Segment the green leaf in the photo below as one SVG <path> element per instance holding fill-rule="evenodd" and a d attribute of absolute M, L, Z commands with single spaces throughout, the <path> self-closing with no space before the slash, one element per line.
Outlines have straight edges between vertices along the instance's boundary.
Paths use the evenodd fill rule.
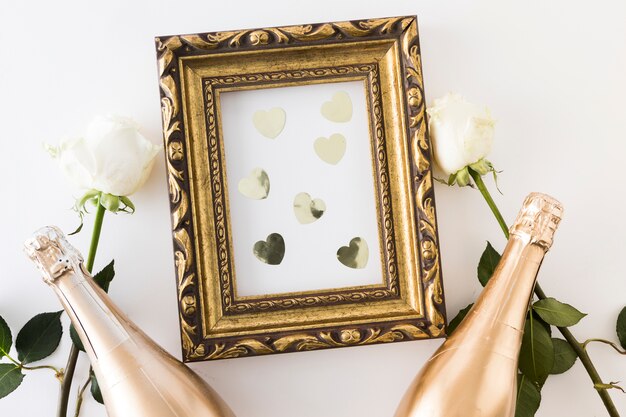
<path fill-rule="evenodd" d="M 545 327 L 538 323 L 532 316 L 526 320 L 519 359 L 519 370 L 532 381 L 539 384 L 543 384 L 548 375 L 553 368 L 555 357 L 553 342 Z"/>
<path fill-rule="evenodd" d="M 539 390 L 527 377 L 522 374 L 518 374 L 517 391 L 517 397 L 515 417 L 533 417 L 539 408 L 541 401 L 541 395 Z"/>
<path fill-rule="evenodd" d="M 78 234 L 82 229 L 84 224 L 83 219 L 83 212 L 79 213 L 80 220 L 80 224 L 79 225 L 73 232 L 69 233 L 68 232 L 68 236 L 72 236 Z"/>
<path fill-rule="evenodd" d="M 621 386 L 617 385 L 618 383 L 619 382 L 614 382 L 604 383 L 598 382 L 600 383 L 594 383 L 594 387 L 596 390 L 600 390 L 604 389 L 605 390 L 612 389 L 616 389 L 621 391 L 621 392 L 626 394 L 626 390 L 624 390 Z"/>
<path fill-rule="evenodd" d="M 9 327 L 5 320 L 0 316 L 0 358 L 8 354 L 12 345 L 12 335 Z"/>
<path fill-rule="evenodd" d="M 19 367 L 13 364 L 0 364 L 0 399 L 6 396 L 18 388 L 22 381 L 24 376 L 21 372 Z"/>
<path fill-rule="evenodd" d="M 86 212 L 86 208 L 85 206 L 87 202 L 91 202 L 92 204 L 96 205 L 101 192 L 93 189 L 86 192 L 76 203 L 74 207 L 76 211 L 81 212 Z"/>
<path fill-rule="evenodd" d="M 553 367 L 550 373 L 553 374 L 560 374 L 565 372 L 571 368 L 574 364 L 577 358 L 577 354 L 568 342 L 562 339 L 556 338 L 552 338 L 553 345 L 554 349 L 554 355 L 555 357 Z"/>
<path fill-rule="evenodd" d="M 618 316 L 616 327 L 617 334 L 622 348 L 626 349 L 626 306 L 621 311 Z"/>
<path fill-rule="evenodd" d="M 500 260 L 501 256 L 492 246 L 488 241 L 487 245 L 480 259 L 477 271 L 478 278 L 483 287 L 485 286 L 493 274 L 497 265 Z"/>
<path fill-rule="evenodd" d="M 492 171 L 493 171 L 493 167 L 490 162 L 483 158 L 476 162 L 469 165 L 472 170 L 483 176 Z"/>
<path fill-rule="evenodd" d="M 116 213 L 120 210 L 120 197 L 105 193 L 102 193 L 100 197 L 100 204 L 106 208 L 109 212 Z"/>
<path fill-rule="evenodd" d="M 447 335 L 450 336 L 455 331 L 458 326 L 462 321 L 470 310 L 473 305 L 473 302 L 466 307 L 458 312 L 456 316 L 450 321 L 447 327 Z"/>
<path fill-rule="evenodd" d="M 78 234 L 82 229 L 84 225 L 84 219 L 85 211 L 78 209 L 75 208 L 79 216 L 80 222 L 79 226 L 72 232 L 67 235 L 70 236 Z"/>
<path fill-rule="evenodd" d="M 71 325 L 70 326 L 70 337 L 74 345 L 81 351 L 85 352 L 85 349 L 83 344 L 73 324 Z"/>
<path fill-rule="evenodd" d="M 98 403 L 103 404 L 104 404 L 104 402 L 96 376 L 92 373 L 90 379 L 91 377 L 91 385 L 90 389 L 92 396 Z"/>
<path fill-rule="evenodd" d="M 54 352 L 58 346 L 63 332 L 60 318 L 63 310 L 56 312 L 42 313 L 37 315 L 27 322 L 17 335 L 15 346 L 18 353 L 18 359 L 24 364 L 26 364 L 40 360 L 48 356 Z"/>
<path fill-rule="evenodd" d="M 533 304 L 532 308 L 545 322 L 558 327 L 568 327 L 577 324 L 586 314 L 581 312 L 569 304 L 562 303 L 552 297 L 537 301 Z"/>
<path fill-rule="evenodd" d="M 136 210 L 134 205 L 132 202 L 128 197 L 124 196 L 120 196 L 120 200 L 124 205 L 124 207 L 120 210 L 131 214 L 133 214 Z"/>
<path fill-rule="evenodd" d="M 466 186 L 470 183 L 471 178 L 467 166 L 462 169 L 458 171 L 455 173 L 457 185 L 461 187 Z"/>
<path fill-rule="evenodd" d="M 106 292 L 108 292 L 110 282 L 112 281 L 115 275 L 114 264 L 114 260 L 113 260 L 93 277 L 94 281 Z"/>
<path fill-rule="evenodd" d="M 535 321 L 535 323 L 540 323 L 546 330 L 551 337 L 552 335 L 552 326 L 546 322 L 539 316 L 536 313 L 535 315 L 534 313 L 533 318 Z M 530 312 L 529 310 L 527 317 L 527 319 L 530 315 Z"/>

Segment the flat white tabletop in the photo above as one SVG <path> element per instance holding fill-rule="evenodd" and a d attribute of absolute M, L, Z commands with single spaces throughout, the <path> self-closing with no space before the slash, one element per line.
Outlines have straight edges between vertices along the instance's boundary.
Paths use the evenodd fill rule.
<path fill-rule="evenodd" d="M 500 171 L 499 184 L 504 195 L 494 194 L 505 217 L 511 222 L 527 192 L 548 192 L 564 202 L 565 217 L 539 277 L 546 292 L 588 314 L 572 331 L 582 340 L 593 337 L 615 340 L 615 318 L 626 302 L 626 240 L 624 168 L 626 160 L 626 4 L 620 0 L 588 2 L 566 0 L 513 2 L 494 1 L 287 1 L 110 1 L 106 2 L 6 0 L 0 14 L 0 140 L 2 144 L 0 226 L 0 313 L 16 330 L 36 313 L 59 310 L 58 302 L 21 251 L 21 242 L 39 227 L 52 223 L 70 231 L 78 222 L 70 208 L 79 193 L 70 186 L 42 148 L 41 142 L 57 143 L 60 137 L 78 135 L 95 114 L 116 113 L 136 118 L 148 138 L 160 143 L 162 134 L 153 36 L 409 14 L 418 15 L 427 101 L 454 90 L 472 101 L 488 105 L 497 121 L 495 146 L 490 159 Z M 391 417 L 410 380 L 442 341 L 436 340 L 230 360 L 191 365 L 228 401 L 239 417 Z M 111 295 L 138 325 L 175 356 L 180 357 L 178 319 L 167 188 L 163 157 L 159 155 L 154 172 L 145 187 L 134 196 L 136 215 L 106 215 L 96 270 L 115 258 L 118 275 L 111 287 Z M 500 250 L 505 244 L 499 228 L 477 190 L 435 186 L 447 307 L 450 318 L 474 299 L 481 289 L 476 279 L 476 264 L 488 239 Z M 568 373 L 548 378 L 538 416 L 606 416 L 606 412 L 579 362 Z M 47 371 L 29 372 L 20 389 L 0 402 L 1 415 L 52 416 L 56 407 L 58 384 Z M 589 350 L 605 380 L 626 380 L 626 361 L 607 347 L 594 345 Z M 88 397 L 81 415 L 92 417 L 105 416 L 105 410 Z M 63 367 L 69 345 L 66 338 L 56 354 L 45 361 Z M 86 251 L 92 217 L 73 242 Z M 618 409 L 626 410 L 626 395 L 613 394 Z M 87 363 L 81 360 L 77 375 L 85 375 Z"/>

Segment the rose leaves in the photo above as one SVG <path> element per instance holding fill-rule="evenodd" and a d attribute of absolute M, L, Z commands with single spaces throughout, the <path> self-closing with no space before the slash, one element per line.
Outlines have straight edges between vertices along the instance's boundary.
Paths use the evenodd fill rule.
<path fill-rule="evenodd" d="M 19 387 L 25 375 L 21 371 L 34 369 L 25 365 L 47 358 L 57 349 L 62 335 L 62 327 L 60 319 L 62 311 L 38 314 L 28 321 L 18 333 L 15 343 L 15 349 L 18 355 L 18 360 L 13 359 L 9 354 L 13 343 L 11 331 L 5 320 L 0 315 L 0 360 L 7 358 L 9 363 L 0 363 L 0 398 L 5 397 Z"/>
<path fill-rule="evenodd" d="M 617 320 L 616 331 L 622 348 L 626 349 L 626 307 L 624 307 L 619 314 Z"/>

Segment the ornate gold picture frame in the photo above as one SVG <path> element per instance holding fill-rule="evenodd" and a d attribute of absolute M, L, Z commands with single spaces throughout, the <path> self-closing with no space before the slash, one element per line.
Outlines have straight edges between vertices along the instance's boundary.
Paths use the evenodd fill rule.
<path fill-rule="evenodd" d="M 416 17 L 400 17 L 160 37 L 156 41 L 172 223 L 183 354 L 185 362 L 441 337 L 445 334 L 445 316 L 430 155 Z M 297 194 L 286 215 L 286 200 L 277 197 L 289 184 L 304 188 L 308 176 L 321 183 L 330 181 L 328 202 Z M 262 169 L 248 163 L 255 158 L 265 161 Z M 351 227 L 361 227 L 364 233 L 350 235 Z M 329 241 L 337 234 L 346 247 Z M 278 175 L 283 163 L 290 175 Z M 273 227 L 280 232 L 260 235 Z M 250 240 L 256 232 L 260 241 Z"/>

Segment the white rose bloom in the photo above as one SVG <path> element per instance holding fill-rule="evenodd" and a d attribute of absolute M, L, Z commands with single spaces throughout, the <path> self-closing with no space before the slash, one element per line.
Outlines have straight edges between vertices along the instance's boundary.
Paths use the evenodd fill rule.
<path fill-rule="evenodd" d="M 470 165 L 478 163 L 488 155 L 492 148 L 495 122 L 491 116 L 488 108 L 479 106 L 466 101 L 462 96 L 455 94 L 448 94 L 443 97 L 434 101 L 434 105 L 428 109 L 430 137 L 432 141 L 435 161 L 444 173 L 448 175 L 453 175 Z"/>
<path fill-rule="evenodd" d="M 88 127 L 84 138 L 63 140 L 57 148 L 48 147 L 51 155 L 57 159 L 61 168 L 67 177 L 78 186 L 85 189 L 92 189 L 116 196 L 127 196 L 133 194 L 147 179 L 151 171 L 155 156 L 162 147 L 153 144 L 141 135 L 138 131 L 138 125 L 130 119 L 117 116 L 99 116 L 94 119 Z"/>

